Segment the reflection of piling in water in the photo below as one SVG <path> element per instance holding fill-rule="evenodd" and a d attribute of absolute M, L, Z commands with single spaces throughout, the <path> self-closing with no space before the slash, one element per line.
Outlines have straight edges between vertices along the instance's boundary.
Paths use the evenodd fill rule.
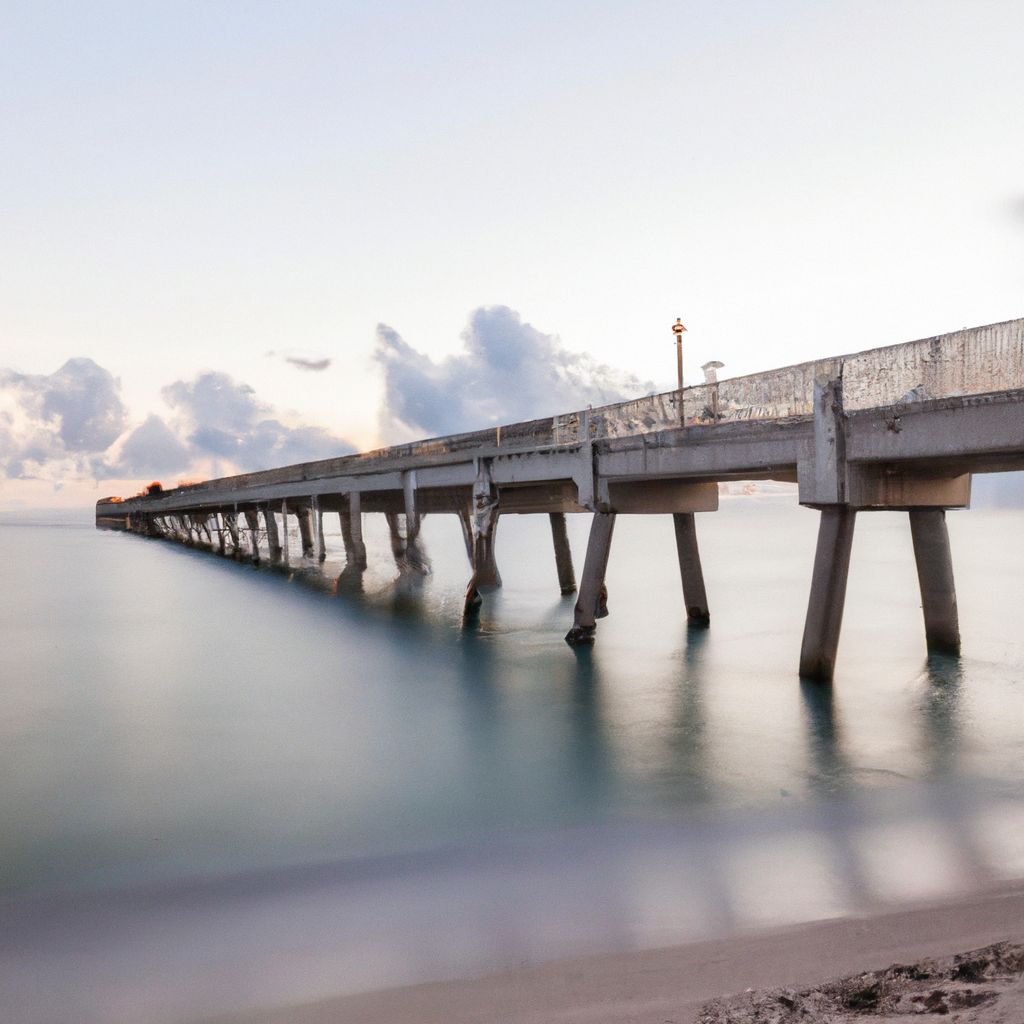
<path fill-rule="evenodd" d="M 571 679 L 571 698 L 569 726 L 572 740 L 572 766 L 576 783 L 577 797 L 584 806 L 597 806 L 602 803 L 608 790 L 611 774 L 609 763 L 609 754 L 601 696 L 601 678 L 593 647 L 583 646 L 575 649 L 575 672 Z"/>

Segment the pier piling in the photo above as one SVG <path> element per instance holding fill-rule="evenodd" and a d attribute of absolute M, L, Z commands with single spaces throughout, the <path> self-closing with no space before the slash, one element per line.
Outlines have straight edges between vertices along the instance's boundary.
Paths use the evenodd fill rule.
<path fill-rule="evenodd" d="M 252 564 L 257 567 L 260 565 L 260 558 L 258 538 L 259 534 L 259 525 L 258 512 L 255 510 L 245 512 L 245 517 L 250 533 L 252 548 Z"/>
<path fill-rule="evenodd" d="M 282 549 L 277 526 L 276 515 L 269 506 L 263 512 L 264 519 L 268 543 L 269 556 L 272 563 L 280 563 L 282 556 Z"/>
<path fill-rule="evenodd" d="M 551 512 L 549 516 L 553 539 L 557 572 L 561 595 L 566 596 L 573 593 L 577 590 L 571 551 L 567 534 L 566 517 L 564 512 Z"/>
<path fill-rule="evenodd" d="M 593 643 L 596 626 L 596 619 L 607 614 L 605 579 L 616 515 L 608 512 L 596 512 L 593 517 L 581 582 L 575 607 L 573 628 L 566 634 L 565 641 L 574 647 Z"/>
<path fill-rule="evenodd" d="M 237 519 L 237 512 L 224 513 L 225 522 L 232 545 L 232 557 L 236 559 L 240 557 L 240 546 L 239 533 Z"/>
<path fill-rule="evenodd" d="M 297 512 L 297 516 L 301 541 L 303 559 L 314 559 L 314 533 L 312 509 L 308 506 L 300 506 Z"/>
<path fill-rule="evenodd" d="M 498 518 L 499 492 L 493 481 L 489 459 L 479 459 L 477 466 L 477 473 L 473 491 L 473 503 L 470 513 L 472 525 L 473 547 L 472 559 L 473 573 L 466 592 L 464 607 L 464 615 L 473 615 L 482 603 L 481 591 L 499 589 L 502 584 L 495 557 L 494 544 Z"/>
<path fill-rule="evenodd" d="M 908 510 L 922 602 L 928 651 L 953 655 L 960 654 L 960 639 L 957 604 L 949 541 L 944 508 L 917 507 Z"/>
<path fill-rule="evenodd" d="M 695 527 L 695 513 L 682 512 L 673 514 L 677 551 L 688 623 L 695 626 L 709 626 L 710 617 Z"/>
<path fill-rule="evenodd" d="M 345 572 L 363 572 L 367 567 L 366 547 L 363 541 L 362 530 L 361 497 L 357 490 L 348 495 L 348 512 L 343 511 L 339 513 L 339 517 L 346 557 Z"/>
<path fill-rule="evenodd" d="M 799 673 L 801 677 L 820 682 L 832 681 L 842 621 L 856 514 L 855 510 L 845 505 L 831 505 L 822 507 L 808 609 L 801 650 Z"/>
<path fill-rule="evenodd" d="M 311 500 L 310 516 L 314 542 L 314 549 L 311 556 L 317 561 L 322 563 L 326 557 L 323 529 L 322 513 L 319 507 L 319 499 L 317 495 L 312 495 Z"/>

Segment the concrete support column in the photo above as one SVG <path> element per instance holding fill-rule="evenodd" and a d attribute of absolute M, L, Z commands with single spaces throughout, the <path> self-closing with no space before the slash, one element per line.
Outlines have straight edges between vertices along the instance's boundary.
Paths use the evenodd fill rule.
<path fill-rule="evenodd" d="M 326 555 L 323 533 L 322 513 L 319 507 L 319 498 L 314 494 L 311 498 L 311 508 L 310 513 L 314 544 L 312 555 L 318 562 L 324 562 Z"/>
<path fill-rule="evenodd" d="M 307 506 L 300 506 L 297 513 L 302 549 L 302 558 L 307 559 L 312 559 L 314 555 L 314 534 L 312 510 Z"/>
<path fill-rule="evenodd" d="M 229 536 L 232 544 L 232 556 L 238 559 L 240 552 L 240 544 L 237 520 L 237 511 L 225 514 L 225 519 Z"/>
<path fill-rule="evenodd" d="M 412 470 L 403 473 L 403 497 L 405 512 L 405 565 L 407 570 L 420 575 L 429 574 L 430 564 L 420 538 L 422 518 L 417 507 L 416 494 L 416 472 Z"/>
<path fill-rule="evenodd" d="M 567 534 L 566 517 L 564 512 L 554 512 L 549 514 L 554 546 L 556 566 L 561 595 L 565 596 L 573 593 L 577 590 L 571 551 Z"/>
<path fill-rule="evenodd" d="M 290 560 L 289 551 L 289 534 L 288 519 L 287 500 L 282 500 L 282 559 L 285 565 L 288 565 Z"/>
<path fill-rule="evenodd" d="M 263 515 L 267 537 L 269 556 L 272 563 L 276 563 L 280 562 L 282 555 L 282 551 L 275 514 L 269 507 L 264 510 Z"/>
<path fill-rule="evenodd" d="M 252 563 L 255 567 L 260 565 L 260 558 L 258 538 L 259 530 L 259 525 L 258 510 L 245 511 L 245 518 L 249 529 L 252 546 Z"/>
<path fill-rule="evenodd" d="M 801 651 L 799 672 L 801 677 L 821 682 L 832 681 L 844 607 L 856 512 L 847 505 L 833 505 L 822 508 L 809 603 Z"/>
<path fill-rule="evenodd" d="M 492 479 L 489 460 L 479 459 L 473 491 L 473 504 L 470 514 L 472 525 L 473 548 L 472 557 L 473 573 L 465 595 L 464 615 L 473 615 L 482 603 L 481 591 L 499 589 L 502 584 L 495 557 L 494 545 L 500 497 L 498 489 Z"/>
<path fill-rule="evenodd" d="M 920 587 L 925 624 L 927 648 L 931 652 L 960 655 L 960 639 L 957 603 L 949 542 L 944 508 L 916 507 L 908 511 Z"/>
<path fill-rule="evenodd" d="M 398 513 L 386 513 L 386 520 L 388 524 L 391 538 L 391 545 L 396 564 L 403 575 L 410 573 L 421 576 L 429 574 L 429 561 L 418 538 L 419 528 L 417 516 L 403 515 L 405 529 L 403 534 Z"/>
<path fill-rule="evenodd" d="M 477 587 L 496 589 L 503 585 L 495 556 L 495 536 L 499 516 L 493 509 L 478 529 L 474 541 L 474 579 Z"/>
<path fill-rule="evenodd" d="M 710 617 L 696 534 L 694 512 L 673 513 L 677 551 L 688 623 L 697 626 L 709 626 Z"/>
<path fill-rule="evenodd" d="M 218 553 L 224 557 L 226 549 L 225 542 L 224 518 L 221 513 L 217 513 L 216 518 L 218 538 Z"/>
<path fill-rule="evenodd" d="M 396 563 L 400 569 L 403 567 L 405 552 L 405 541 L 401 534 L 398 513 L 385 513 L 385 519 L 389 529 L 390 540 L 392 553 Z"/>
<path fill-rule="evenodd" d="M 606 599 L 607 595 L 604 583 L 613 531 L 616 517 L 614 513 L 596 512 L 593 518 L 578 597 L 575 608 L 574 625 L 564 638 L 572 646 L 593 644 L 596 627 L 596 619 L 607 615 Z"/>
<path fill-rule="evenodd" d="M 352 492 L 349 496 L 349 508 L 347 513 L 343 511 L 339 514 L 341 528 L 346 556 L 346 563 L 345 572 L 363 572 L 367 567 L 366 547 L 363 541 L 362 530 L 361 498 L 359 492 Z"/>
<path fill-rule="evenodd" d="M 474 516 L 475 535 L 473 539 L 473 573 L 465 595 L 464 614 L 473 614 L 482 604 L 482 592 L 497 590 L 502 586 L 501 576 L 497 566 L 495 555 L 495 536 L 499 516 L 496 509 L 491 509 L 485 517 Z"/>

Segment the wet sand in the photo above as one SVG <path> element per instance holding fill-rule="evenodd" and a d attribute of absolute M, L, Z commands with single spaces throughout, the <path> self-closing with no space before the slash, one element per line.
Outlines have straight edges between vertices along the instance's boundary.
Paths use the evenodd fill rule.
<path fill-rule="evenodd" d="M 847 918 L 671 948 L 594 957 L 562 959 L 484 978 L 422 985 L 330 999 L 307 1005 L 206 1019 L 206 1024 L 473 1024 L 564 1022 L 585 1024 L 694 1024 L 708 1000 L 753 989 L 789 988 L 802 991 L 835 979 L 930 958 L 947 957 L 1004 941 L 1024 942 L 1024 880 L 967 899 L 862 918 Z M 970 1011 L 970 1020 L 1015 1023 L 994 1005 Z"/>

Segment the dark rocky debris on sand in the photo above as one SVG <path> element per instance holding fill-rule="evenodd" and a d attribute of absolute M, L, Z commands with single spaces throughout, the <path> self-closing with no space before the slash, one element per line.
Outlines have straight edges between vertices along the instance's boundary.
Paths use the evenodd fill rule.
<path fill-rule="evenodd" d="M 926 959 L 910 965 L 895 964 L 885 970 L 868 972 L 800 991 L 785 989 L 749 991 L 741 995 L 713 1000 L 702 1007 L 696 1019 L 698 1024 L 832 1024 L 870 1015 L 883 1016 L 895 1022 L 926 1014 L 950 1015 L 952 1021 L 986 1024 L 1024 1024 L 1024 945 L 1000 943 L 982 949 L 942 959 Z"/>

